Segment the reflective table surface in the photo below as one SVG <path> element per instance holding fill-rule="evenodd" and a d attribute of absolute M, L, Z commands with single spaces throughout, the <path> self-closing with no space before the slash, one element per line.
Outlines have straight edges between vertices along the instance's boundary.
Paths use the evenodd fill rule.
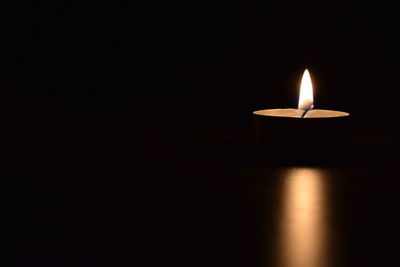
<path fill-rule="evenodd" d="M 394 266 L 399 262 L 397 253 L 400 234 L 398 208 L 400 201 L 400 182 L 397 138 L 378 148 L 356 147 L 346 155 L 317 155 L 318 161 L 311 162 L 293 161 L 293 157 L 278 156 L 278 161 L 274 155 L 260 156 L 260 151 L 255 152 L 247 137 L 220 134 L 204 136 L 132 138 L 132 132 L 92 131 L 48 129 L 11 138 L 3 147 L 3 179 L 11 181 L 10 207 L 13 233 L 17 254 L 17 266 L 88 266 L 111 265 L 144 266 L 246 266 L 301 267 Z"/>

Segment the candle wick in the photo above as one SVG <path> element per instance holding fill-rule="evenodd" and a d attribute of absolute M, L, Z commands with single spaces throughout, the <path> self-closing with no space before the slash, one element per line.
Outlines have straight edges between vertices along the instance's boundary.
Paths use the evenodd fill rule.
<path fill-rule="evenodd" d="M 310 112 L 310 109 L 306 109 L 308 110 L 305 110 L 301 117 L 301 118 L 305 118 L 304 117 L 309 110 Z"/>

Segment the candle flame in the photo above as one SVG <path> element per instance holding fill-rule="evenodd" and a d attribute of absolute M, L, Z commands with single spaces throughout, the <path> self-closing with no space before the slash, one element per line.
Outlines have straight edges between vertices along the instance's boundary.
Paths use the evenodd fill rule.
<path fill-rule="evenodd" d="M 307 110 L 312 109 L 313 107 L 313 88 L 311 78 L 308 70 L 306 69 L 304 72 L 301 83 L 300 90 L 300 94 L 299 98 L 298 109 Z"/>

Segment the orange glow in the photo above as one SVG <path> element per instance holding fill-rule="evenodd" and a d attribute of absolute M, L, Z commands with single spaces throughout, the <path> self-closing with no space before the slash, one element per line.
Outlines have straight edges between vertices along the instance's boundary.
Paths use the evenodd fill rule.
<path fill-rule="evenodd" d="M 282 216 L 280 218 L 280 254 L 280 266 L 291 267 L 320 267 L 326 264 L 326 251 L 327 253 L 325 210 L 326 208 L 324 186 L 324 178 L 320 170 L 308 168 L 297 168 L 291 170 L 288 174 L 285 181 L 283 196 Z"/>

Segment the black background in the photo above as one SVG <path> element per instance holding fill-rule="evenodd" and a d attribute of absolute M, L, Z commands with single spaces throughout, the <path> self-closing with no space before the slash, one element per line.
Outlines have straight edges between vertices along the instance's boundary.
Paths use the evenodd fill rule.
<path fill-rule="evenodd" d="M 42 119 L 58 121 L 64 119 L 128 119 L 158 130 L 179 132 L 187 130 L 248 129 L 251 110 L 273 107 L 296 107 L 299 80 L 305 68 L 309 68 L 315 83 L 316 108 L 344 110 L 352 113 L 361 126 L 371 128 L 383 126 L 398 128 L 392 123 L 383 123 L 383 119 L 396 118 L 398 92 L 396 88 L 399 56 L 396 12 L 389 9 L 299 8 L 249 8 L 207 9 L 137 8 L 121 3 L 92 5 L 42 2 L 38 1 L 24 9 L 18 22 L 17 45 L 12 60 L 18 69 L 15 80 L 5 76 L 3 101 L 10 106 L 5 111 L 18 118 Z"/>
<path fill-rule="evenodd" d="M 252 111 L 267 108 L 296 107 L 300 77 L 306 67 L 310 70 L 315 88 L 315 107 L 351 112 L 353 131 L 369 138 L 375 134 L 394 137 L 400 129 L 398 122 L 398 81 L 400 50 L 397 10 L 370 8 L 269 8 L 265 6 L 210 9 L 198 8 L 176 9 L 168 7 L 138 8 L 125 2 L 72 4 L 65 1 L 33 1 L 19 9 L 17 17 L 4 23 L 0 80 L 0 118 L 2 122 L 2 178 L 12 185 L 6 205 L 12 213 L 10 233 L 16 246 L 18 264 L 22 266 L 90 266 L 124 264 L 132 266 L 266 266 L 260 259 L 270 244 L 261 240 L 269 228 L 263 209 L 274 212 L 275 204 L 269 198 L 247 197 L 237 193 L 254 181 L 235 176 L 232 165 L 247 171 L 252 162 L 235 155 L 235 144 L 252 140 Z M 359 246 L 359 250 L 340 254 L 346 260 L 334 262 L 339 266 L 376 266 L 384 260 L 388 265 L 400 233 L 388 230 L 381 236 L 382 228 L 394 229 L 399 219 L 392 211 L 396 208 L 398 183 L 392 170 L 368 176 L 363 168 L 350 182 L 340 181 L 346 189 L 337 205 L 353 203 L 337 223 L 337 232 L 344 231 L 343 237 L 348 249 Z M 353 197 L 358 178 L 366 180 L 367 194 L 360 197 L 381 212 L 382 221 L 360 201 L 354 203 Z M 382 193 L 379 204 L 373 202 L 376 182 L 373 177 L 389 177 Z M 372 216 L 379 227 L 358 228 L 352 222 L 363 222 Z M 268 180 L 269 196 L 280 193 L 275 181 Z M 265 172 L 274 177 L 281 173 L 270 166 Z M 353 177 L 340 168 L 336 177 Z M 229 140 L 231 146 L 218 150 L 218 144 Z M 368 242 L 385 244 L 381 250 Z M 361 208 L 362 212 L 354 214 L 350 208 Z M 374 236 L 365 242 L 366 232 Z M 15 22 L 16 28 L 7 26 L 10 21 Z"/>

